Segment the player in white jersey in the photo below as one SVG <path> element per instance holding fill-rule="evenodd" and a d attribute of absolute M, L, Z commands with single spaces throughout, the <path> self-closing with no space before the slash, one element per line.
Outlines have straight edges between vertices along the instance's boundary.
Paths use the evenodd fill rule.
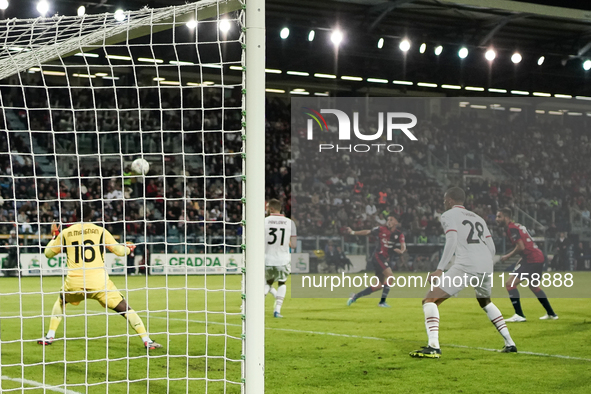
<path fill-rule="evenodd" d="M 440 283 L 431 289 L 422 301 L 425 318 L 425 324 L 429 341 L 427 346 L 409 354 L 413 357 L 439 358 L 441 354 L 439 342 L 439 313 L 438 306 L 449 297 L 454 296 L 469 285 L 475 288 L 476 297 L 481 307 L 504 339 L 506 346 L 500 351 L 506 353 L 518 352 L 510 335 L 501 312 L 490 300 L 493 268 L 493 258 L 495 254 L 495 247 L 489 230 L 484 220 L 480 217 L 464 208 L 465 194 L 461 188 L 453 187 L 446 191 L 444 198 L 444 204 L 446 211 L 441 217 L 441 221 L 446 237 L 445 247 L 436 271 L 429 275 L 432 284 Z M 455 252 L 456 258 L 454 264 L 447 272 L 443 273 L 443 269 L 448 265 Z"/>
<path fill-rule="evenodd" d="M 281 214 L 281 201 L 273 199 L 268 202 L 268 211 L 269 215 L 265 219 L 266 242 L 265 249 L 265 254 L 266 276 L 265 295 L 270 292 L 275 296 L 276 300 L 274 310 L 274 317 L 279 318 L 283 317 L 280 312 L 286 293 L 286 282 L 291 270 L 290 262 L 291 264 L 290 248 L 296 248 L 297 233 L 295 223 L 290 219 Z M 276 291 L 272 286 L 276 280 L 279 283 Z"/>

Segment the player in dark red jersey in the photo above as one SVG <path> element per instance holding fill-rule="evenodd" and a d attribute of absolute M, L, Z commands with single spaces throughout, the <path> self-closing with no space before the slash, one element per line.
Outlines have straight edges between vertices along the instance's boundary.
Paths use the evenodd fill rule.
<path fill-rule="evenodd" d="M 379 279 L 381 285 L 374 287 L 369 287 L 354 295 L 348 300 L 347 305 L 349 306 L 359 298 L 368 295 L 381 288 L 382 290 L 382 296 L 378 306 L 383 307 L 389 307 L 386 301 L 390 288 L 387 283 L 387 278 L 393 275 L 390 265 L 401 255 L 405 252 L 406 247 L 404 234 L 397 228 L 399 222 L 393 215 L 387 217 L 386 226 L 379 226 L 369 230 L 354 231 L 349 228 L 346 230 L 352 235 L 372 235 L 378 238 L 376 248 L 368 260 L 373 266 L 375 270 L 375 274 Z"/>
<path fill-rule="evenodd" d="M 542 251 L 539 249 L 524 226 L 512 221 L 512 210 L 508 208 L 503 208 L 497 212 L 496 219 L 497 224 L 506 230 L 507 237 L 515 247 L 512 251 L 501 257 L 501 261 L 505 261 L 516 254 L 520 254 L 521 258 L 517 263 L 513 272 L 516 276 L 511 276 L 506 284 L 506 288 L 509 293 L 511 301 L 515 310 L 515 316 L 505 320 L 507 322 L 525 322 L 526 319 L 521 307 L 519 291 L 517 287 L 522 281 L 526 279 L 531 282 L 532 278 L 536 277 L 541 281 L 543 268 L 546 258 Z M 539 301 L 546 310 L 547 314 L 539 319 L 543 320 L 556 320 L 558 317 L 553 310 L 544 291 L 538 287 L 535 287 L 530 284 L 529 288 L 535 294 Z"/>

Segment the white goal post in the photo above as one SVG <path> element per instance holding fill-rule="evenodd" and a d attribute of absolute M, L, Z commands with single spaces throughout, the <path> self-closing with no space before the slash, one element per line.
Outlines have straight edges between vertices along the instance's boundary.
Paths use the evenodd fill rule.
<path fill-rule="evenodd" d="M 179 6 L 76 17 L 68 16 L 0 21 L 0 129 L 0 203 L 0 238 L 11 233 L 5 245 L 0 242 L 0 262 L 16 256 L 16 266 L 0 266 L 0 299 L 0 391 L 8 393 L 41 389 L 45 392 L 183 392 L 264 393 L 265 327 L 264 309 L 265 93 L 265 0 L 204 0 Z M 93 221 L 111 232 L 119 243 L 132 242 L 138 246 L 134 256 L 118 256 L 107 252 L 104 257 L 105 271 L 145 325 L 151 339 L 164 345 L 162 350 L 144 351 L 134 327 L 92 299 L 67 305 L 60 316 L 61 322 L 50 347 L 36 344 L 56 316 L 54 303 L 67 276 L 65 247 L 56 257 L 46 257 L 43 249 L 50 239 L 51 221 L 56 221 L 62 230 L 79 221 L 83 204 L 93 205 Z M 150 166 L 146 174 L 131 173 L 130 164 L 137 158 L 146 159 Z M 74 253 L 83 263 L 97 252 L 83 246 Z"/>

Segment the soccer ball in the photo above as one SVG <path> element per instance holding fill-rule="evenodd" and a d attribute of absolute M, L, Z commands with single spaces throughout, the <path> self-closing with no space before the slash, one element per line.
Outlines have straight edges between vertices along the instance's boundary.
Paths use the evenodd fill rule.
<path fill-rule="evenodd" d="M 149 172 L 150 167 L 149 163 L 144 159 L 143 158 L 139 158 L 135 160 L 134 160 L 131 165 L 131 170 L 135 173 L 141 175 L 145 175 Z"/>

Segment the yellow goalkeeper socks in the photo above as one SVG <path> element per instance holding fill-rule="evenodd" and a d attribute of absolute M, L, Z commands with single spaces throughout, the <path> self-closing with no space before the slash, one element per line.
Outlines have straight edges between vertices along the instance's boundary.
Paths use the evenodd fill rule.
<path fill-rule="evenodd" d="M 62 301 L 60 297 L 58 297 L 58 298 L 54 304 L 52 311 L 52 316 L 50 322 L 48 336 L 54 337 L 55 333 L 61 322 L 63 315 L 63 308 Z M 54 335 L 49 335 L 50 333 Z"/>
<path fill-rule="evenodd" d="M 136 331 L 141 338 L 143 342 L 149 341 L 150 339 L 147 333 L 144 325 L 142 320 L 136 312 L 132 309 L 129 309 L 125 315 L 128 321 L 130 326 Z"/>

